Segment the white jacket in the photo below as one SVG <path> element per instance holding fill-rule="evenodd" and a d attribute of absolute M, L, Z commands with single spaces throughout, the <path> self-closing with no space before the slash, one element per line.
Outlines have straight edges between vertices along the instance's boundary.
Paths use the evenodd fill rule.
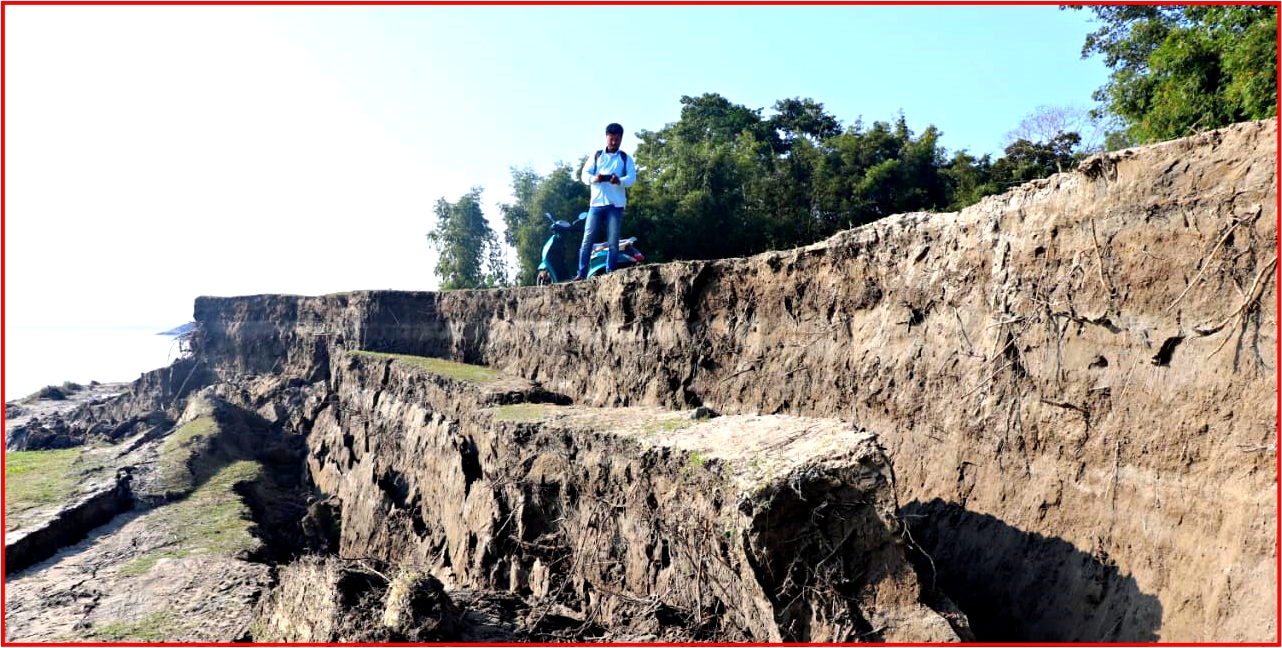
<path fill-rule="evenodd" d="M 614 154 L 602 150 L 599 157 L 593 152 L 589 154 L 581 173 L 581 180 L 591 188 L 589 207 L 612 205 L 620 207 L 626 206 L 626 189 L 634 185 L 636 180 L 636 168 L 633 156 L 628 155 L 625 163 L 622 156 L 623 150 L 619 149 Z M 595 176 L 602 173 L 618 175 L 620 182 L 619 186 L 606 182 L 594 182 Z"/>

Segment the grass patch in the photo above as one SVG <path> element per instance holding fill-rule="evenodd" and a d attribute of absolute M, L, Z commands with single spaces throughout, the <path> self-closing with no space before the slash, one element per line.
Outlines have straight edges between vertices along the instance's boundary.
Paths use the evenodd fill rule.
<path fill-rule="evenodd" d="M 20 399 L 16 402 L 25 403 L 30 403 L 40 400 L 49 400 L 60 401 L 65 400 L 71 395 L 83 390 L 84 386 L 71 381 L 65 381 L 61 386 L 48 385 L 27 396 Z"/>
<path fill-rule="evenodd" d="M 495 420 L 522 422 L 540 420 L 548 416 L 557 406 L 548 404 L 530 403 L 522 403 L 497 407 L 494 413 Z"/>
<path fill-rule="evenodd" d="M 56 400 L 54 401 L 66 400 L 67 396 L 67 392 L 60 388 L 55 386 L 49 385 L 42 388 L 33 394 L 30 398 L 36 400 Z"/>
<path fill-rule="evenodd" d="M 697 450 L 692 450 L 686 457 L 686 459 L 679 472 L 681 480 L 685 482 L 694 482 L 696 471 L 703 469 L 709 460 L 708 456 Z"/>
<path fill-rule="evenodd" d="M 128 577 L 147 573 L 160 561 L 166 559 L 177 559 L 190 555 L 193 550 L 178 548 L 166 548 L 135 559 L 117 571 L 118 576 Z"/>
<path fill-rule="evenodd" d="M 238 461 L 225 466 L 186 498 L 157 508 L 147 514 L 147 523 L 150 528 L 164 529 L 171 534 L 171 542 L 164 547 L 139 557 L 119 569 L 118 574 L 123 576 L 138 575 L 148 572 L 162 559 L 179 558 L 198 553 L 235 556 L 253 552 L 261 546 L 261 541 L 250 533 L 253 523 L 250 510 L 234 489 L 236 484 L 260 479 L 263 474 L 261 465 L 252 461 Z"/>
<path fill-rule="evenodd" d="M 755 495 L 759 495 L 772 489 L 776 479 L 780 474 L 782 466 L 779 461 L 767 458 L 754 457 L 746 463 L 737 463 L 735 472 L 741 474 L 753 483 L 749 491 Z"/>
<path fill-rule="evenodd" d="M 164 642 L 173 640 L 177 629 L 176 619 L 170 612 L 160 611 L 151 614 L 136 622 L 116 622 L 89 629 L 85 635 L 90 641 L 108 643 L 135 642 Z"/>
<path fill-rule="evenodd" d="M 220 431 L 212 417 L 201 416 L 183 425 L 171 433 L 162 444 L 154 482 L 150 489 L 159 495 L 174 496 L 189 492 L 194 486 L 195 478 L 189 466 L 190 461 L 194 454 L 208 450 L 210 439 Z"/>
<path fill-rule="evenodd" d="M 205 484 L 195 491 L 186 506 L 175 507 L 178 519 L 185 529 L 180 536 L 195 549 L 203 549 L 217 554 L 230 555 L 255 550 L 261 542 L 248 532 L 253 525 L 250 509 L 233 487 L 238 483 L 256 481 L 262 477 L 262 465 L 252 461 L 240 461 L 224 467 Z"/>
<path fill-rule="evenodd" d="M 419 356 L 366 351 L 353 351 L 357 355 L 381 359 L 391 359 L 417 369 L 459 380 L 479 384 L 489 383 L 501 377 L 500 373 L 488 367 L 466 364 L 438 358 Z"/>
<path fill-rule="evenodd" d="M 78 461 L 85 449 L 77 447 L 55 450 L 5 452 L 4 491 L 6 526 L 9 531 L 21 528 L 23 513 L 33 509 L 68 501 L 84 492 L 81 474 L 92 469 L 92 465 L 78 468 Z"/>
<path fill-rule="evenodd" d="M 654 436 L 663 433 L 669 433 L 695 425 L 697 421 L 687 418 L 671 418 L 647 423 L 642 430 L 643 436 Z"/>

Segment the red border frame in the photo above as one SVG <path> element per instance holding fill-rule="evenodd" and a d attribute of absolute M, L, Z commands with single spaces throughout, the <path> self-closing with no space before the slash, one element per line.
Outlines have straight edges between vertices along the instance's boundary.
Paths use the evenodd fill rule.
<path fill-rule="evenodd" d="M 597 0 L 384 0 L 300 0 L 291 2 L 286 0 L 5 0 L 0 5 L 135 5 L 140 6 L 163 5 L 271 5 L 275 6 L 316 5 L 382 6 L 387 5 L 490 6 L 604 5 L 637 6 L 714 5 L 737 6 L 1024 6 L 1060 6 L 1068 3 L 1049 0 L 1013 0 L 1009 2 L 994 0 L 897 0 L 875 1 L 847 0 L 620 0 L 616 2 Z M 1201 5 L 1248 4 L 1263 5 L 1278 5 L 1279 1 L 1230 3 L 1205 0 L 1163 3 L 1122 0 L 1115 2 L 1091 1 L 1070 3 L 1085 6 L 1102 5 L 1153 5 L 1158 4 Z"/>
<path fill-rule="evenodd" d="M 1275 537 L 1275 562 L 1277 569 L 1275 577 L 1275 584 L 1278 588 L 1275 599 L 1278 615 L 1275 619 L 1275 644 L 1282 645 L 1282 628 L 1277 626 L 1282 623 L 1282 549 L 1278 548 L 1282 540 L 1282 441 L 1279 440 L 1278 431 L 1282 426 L 1282 389 L 1279 389 L 1279 373 L 1282 369 L 1282 345 L 1277 345 L 1275 349 L 1277 356 L 1275 360 L 1275 443 L 1274 450 L 1276 462 L 1275 477 L 1275 502 L 1278 507 L 1276 513 L 1277 533 Z M 1276 301 L 1275 310 L 1275 323 L 1282 334 L 1282 323 L 1278 323 L 1276 313 L 1282 312 L 1282 270 L 1282 263 L 1275 264 L 1274 284 Z M 1282 184 L 1282 167 L 1275 169 L 1275 198 L 1277 198 L 1277 211 L 1275 215 L 1282 223 L 1282 194 L 1277 194 L 1276 188 Z M 1282 6 L 1273 3 L 1278 9 L 1277 33 L 1282 47 Z M 1278 79 L 1279 97 L 1282 98 L 1282 50 L 1278 57 Z M 1282 159 L 1282 127 L 1277 132 L 1277 154 Z M 1276 239 L 1277 251 L 1282 252 L 1282 239 Z"/>
<path fill-rule="evenodd" d="M 1020 0 L 1009 2 L 974 0 L 920 0 L 865 2 L 850 0 L 621 0 L 617 2 L 603 2 L 599 0 L 412 0 L 401 2 L 393 0 L 301 0 L 297 2 L 277 0 L 110 0 L 3 0 L 0 4 L 0 141 L 5 140 L 6 126 L 5 95 L 7 66 L 3 65 L 5 49 L 7 5 L 376 5 L 506 6 L 525 5 L 612 5 L 668 6 L 677 5 L 783 6 L 902 5 L 947 6 L 1056 6 L 1066 3 L 1042 0 Z M 1282 344 L 1275 347 L 1275 503 L 1278 507 L 1275 516 L 1277 534 L 1275 538 L 1276 596 L 1275 641 L 1271 643 L 1180 643 L 1185 646 L 1282 646 L 1282 557 L 1282 449 L 1282 441 L 1277 432 L 1282 426 L 1282 392 L 1278 368 L 1282 366 Z M 188 646 L 192 643 L 92 643 L 6 642 L 5 646 Z M 575 643 L 536 644 L 528 643 L 469 643 L 453 642 L 457 646 L 507 646 L 520 647 L 534 645 L 579 646 L 675 646 L 687 644 L 640 643 L 589 644 Z M 0 251 L 5 247 L 4 223 L 7 188 L 6 158 L 4 149 L 0 148 Z M 798 646 L 859 644 L 765 643 L 700 643 L 699 646 Z M 251 644 L 257 645 L 312 646 L 354 646 L 423 645 L 410 643 L 385 644 L 363 643 L 293 643 L 289 644 Z M 1058 642 L 1054 643 L 961 643 L 962 646 L 1069 646 L 1081 644 Z M 1282 312 L 1282 262 L 1275 265 L 1275 295 L 1277 312 Z M 1277 32 L 1282 45 L 1282 2 L 1232 3 L 1233 4 L 1266 4 L 1279 7 Z M 4 585 L 0 582 L 0 635 L 6 623 Z M 1158 4 L 1129 0 L 1115 2 L 1094 1 L 1075 3 L 1086 5 Z M 1279 99 L 1282 100 L 1282 53 L 1280 49 L 1278 72 Z M 1204 1 L 1174 2 L 1168 4 L 1195 5 L 1214 5 L 1227 3 Z M 1276 152 L 1282 160 L 1282 128 L 1277 128 Z M 0 494 L 4 487 L 4 456 L 0 454 Z M 1282 217 L 1282 195 L 1275 192 L 1278 207 L 1274 217 Z M 5 321 L 5 302 L 0 299 L 0 327 Z M 898 646 L 939 646 L 931 643 L 899 643 Z M 1277 184 L 1282 186 L 1282 166 L 1275 169 Z M 199 645 L 229 646 L 242 644 L 223 642 Z M 1278 336 L 1282 338 L 1282 323 L 1275 318 Z M 0 574 L 3 574 L 4 556 L 0 550 Z M 0 333 L 0 356 L 3 356 L 4 340 Z M 1274 243 L 1282 255 L 1282 238 Z M 5 530 L 0 524 L 0 540 L 4 540 Z M 1144 646 L 1151 644 L 1108 644 L 1111 645 Z"/>

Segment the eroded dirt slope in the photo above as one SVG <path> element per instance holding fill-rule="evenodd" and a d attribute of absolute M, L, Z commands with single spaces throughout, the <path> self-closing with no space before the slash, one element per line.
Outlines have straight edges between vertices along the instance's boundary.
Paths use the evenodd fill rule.
<path fill-rule="evenodd" d="M 579 285 L 458 293 L 358 293 L 312 298 L 262 297 L 197 300 L 196 317 L 205 330 L 200 352 L 221 376 L 279 372 L 322 381 L 336 350 L 363 349 L 452 358 L 526 377 L 586 405 L 708 406 L 727 414 L 786 414 L 845 418 L 878 433 L 893 460 L 904 506 L 944 585 L 970 613 L 980 636 L 1046 640 L 1265 641 L 1276 637 L 1276 120 L 1268 120 L 1099 157 L 1071 172 L 1015 189 L 955 214 L 909 214 L 892 217 L 802 249 L 731 260 L 650 265 Z M 601 358 L 610 358 L 616 370 L 600 372 Z"/>
<path fill-rule="evenodd" d="M 330 382 L 333 392 L 318 409 L 309 437 L 309 468 L 318 488 L 336 499 L 342 512 L 339 557 L 375 560 L 432 571 L 454 588 L 500 590 L 561 602 L 601 627 L 619 630 L 654 615 L 660 605 L 707 638 L 766 641 L 851 641 L 859 638 L 904 641 L 956 641 L 958 636 L 945 617 L 920 602 L 924 595 L 904 553 L 905 541 L 888 460 L 872 434 L 859 434 L 848 423 L 833 419 L 739 416 L 696 420 L 693 413 L 650 408 L 583 408 L 548 402 L 535 387 L 508 380 L 459 381 L 413 366 L 420 358 L 337 355 Z"/>

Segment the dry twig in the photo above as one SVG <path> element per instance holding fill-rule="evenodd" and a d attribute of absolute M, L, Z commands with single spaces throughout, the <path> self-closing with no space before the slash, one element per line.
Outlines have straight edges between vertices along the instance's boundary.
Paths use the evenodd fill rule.
<path fill-rule="evenodd" d="M 1265 445 L 1261 445 L 1252 447 L 1239 444 L 1238 448 L 1242 453 L 1263 452 L 1275 452 L 1276 450 L 1275 446 Z"/>
<path fill-rule="evenodd" d="M 957 308 L 954 305 L 953 309 L 955 316 L 959 324 L 959 327 L 969 350 L 969 355 L 974 356 L 974 348 L 967 334 Z"/>
<path fill-rule="evenodd" d="M 1095 226 L 1094 217 L 1090 221 L 1091 229 L 1097 260 L 1097 267 L 1099 279 L 1106 293 L 1111 298 L 1116 293 L 1109 285 L 1104 274 L 1102 256 Z"/>
<path fill-rule="evenodd" d="M 1222 329 L 1231 322 L 1242 318 L 1249 307 L 1257 302 L 1262 293 L 1263 287 L 1268 284 L 1263 282 L 1265 275 L 1272 271 L 1279 258 L 1276 253 L 1263 267 L 1256 277 L 1244 301 L 1220 323 L 1210 328 L 1203 328 L 1195 327 L 1194 331 L 1203 336 L 1213 334 Z M 1230 335 L 1224 338 L 1214 351 L 1208 354 L 1208 358 L 1218 353 L 1232 336 Z"/>
<path fill-rule="evenodd" d="M 1074 410 L 1080 413 L 1085 417 L 1089 419 L 1089 412 L 1082 407 L 1072 403 L 1051 400 L 1043 397 L 1039 399 L 1041 403 L 1064 409 L 1069 409 Z"/>
<path fill-rule="evenodd" d="M 1189 283 L 1184 290 L 1165 310 L 1169 312 L 1184 298 L 1189 291 L 1197 282 L 1210 264 L 1211 260 L 1233 232 L 1243 221 L 1235 219 L 1234 222 L 1227 230 L 1204 260 L 1197 274 Z"/>
<path fill-rule="evenodd" d="M 972 394 L 988 383 L 1002 371 L 1013 365 L 1013 362 L 1008 362 L 999 368 L 961 397 L 964 398 Z"/>

